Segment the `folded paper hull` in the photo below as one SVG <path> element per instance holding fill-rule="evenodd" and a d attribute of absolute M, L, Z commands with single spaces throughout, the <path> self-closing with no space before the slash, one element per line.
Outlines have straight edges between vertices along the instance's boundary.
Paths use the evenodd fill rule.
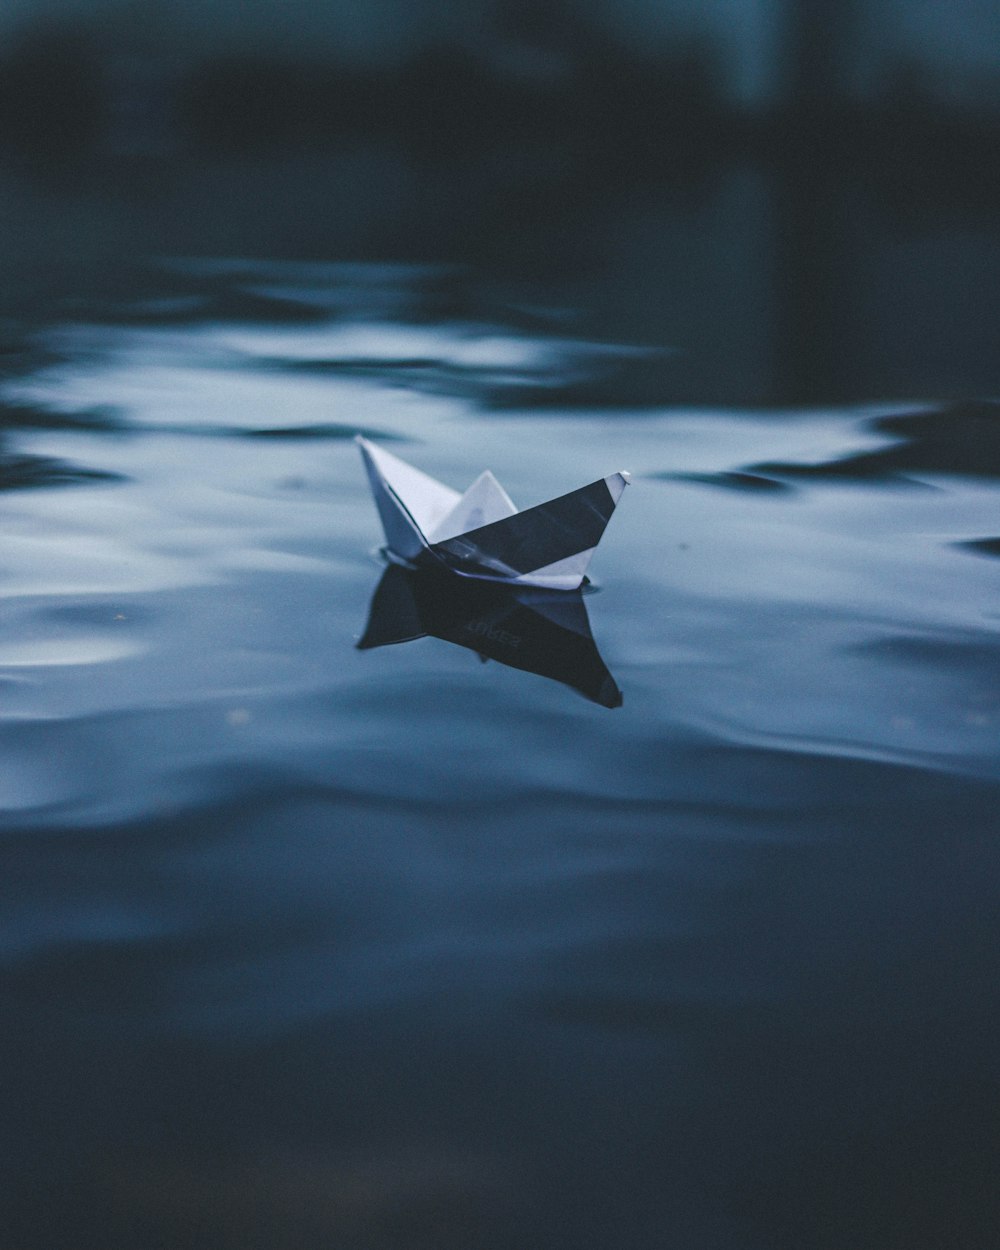
<path fill-rule="evenodd" d="M 442 566 L 461 576 L 562 590 L 576 589 L 583 583 L 588 564 L 628 481 L 628 474 L 616 473 L 519 513 L 492 474 L 484 473 L 463 496 L 359 436 L 358 441 L 390 551 L 413 564 Z"/>

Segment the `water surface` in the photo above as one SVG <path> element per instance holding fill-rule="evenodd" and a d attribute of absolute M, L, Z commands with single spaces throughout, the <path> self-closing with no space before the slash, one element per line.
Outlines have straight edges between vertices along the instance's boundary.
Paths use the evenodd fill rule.
<path fill-rule="evenodd" d="M 986 1247 L 997 1219 L 997 802 L 1000 797 L 999 411 L 986 401 L 945 402 L 931 387 L 790 406 L 766 403 L 749 319 L 721 400 L 690 362 L 673 375 L 664 320 L 643 319 L 627 266 L 612 285 L 488 271 L 445 255 L 384 263 L 212 249 L 208 219 L 197 250 L 128 247 L 129 264 L 11 285 L 0 399 L 0 787 L 3 1153 L 8 1174 L 4 1243 L 14 1247 L 507 1247 L 764 1250 L 774 1247 Z M 595 558 L 586 609 L 597 648 L 623 697 L 616 708 L 438 637 L 360 650 L 382 569 L 378 522 L 352 436 L 359 431 L 460 490 L 488 466 L 523 507 L 624 467 L 634 478 Z M 701 391 L 701 402 L 679 402 L 670 387 Z M 675 308 L 690 343 L 707 341 Z"/>

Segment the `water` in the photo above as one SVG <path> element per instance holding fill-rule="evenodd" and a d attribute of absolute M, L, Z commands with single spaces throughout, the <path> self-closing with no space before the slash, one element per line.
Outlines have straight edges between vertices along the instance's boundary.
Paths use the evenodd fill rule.
<path fill-rule="evenodd" d="M 9 255 L 0 446 L 0 792 L 4 1238 L 9 1247 L 538 1247 L 700 1250 L 988 1246 L 996 1226 L 997 1060 L 1000 534 L 996 410 L 942 402 L 955 374 L 982 386 L 994 364 L 955 347 L 938 372 L 916 351 L 922 318 L 876 319 L 870 334 L 899 350 L 775 349 L 752 242 L 766 236 L 764 191 L 740 172 L 693 205 L 655 197 L 624 224 L 602 203 L 579 210 L 550 269 L 535 270 L 545 231 L 524 232 L 524 266 L 446 248 L 377 206 L 387 170 L 361 163 L 372 239 L 344 193 L 335 206 L 342 247 L 323 246 L 314 206 L 291 247 L 276 239 L 281 179 L 265 178 L 267 230 L 245 204 L 229 228 L 202 185 L 197 221 L 175 224 L 182 186 L 154 211 L 11 183 L 19 244 Z M 359 650 L 380 578 L 380 529 L 352 436 L 358 430 L 460 489 L 488 465 L 523 506 L 624 467 L 634 479 L 596 555 L 586 608 L 596 651 L 623 700 L 588 693 L 436 637 Z M 920 246 L 993 264 L 996 240 L 942 232 Z M 578 270 L 595 220 L 605 221 L 602 267 Z M 786 400 L 813 361 L 828 399 Z M 711 309 L 746 333 L 711 341 Z M 722 287 L 729 266 L 744 298 L 731 310 Z M 675 300 L 653 290 L 668 269 L 682 289 Z M 433 216 L 430 177 L 413 214 Z M 74 220 L 53 245 L 57 209 Z M 915 248 L 891 272 L 917 272 Z"/>

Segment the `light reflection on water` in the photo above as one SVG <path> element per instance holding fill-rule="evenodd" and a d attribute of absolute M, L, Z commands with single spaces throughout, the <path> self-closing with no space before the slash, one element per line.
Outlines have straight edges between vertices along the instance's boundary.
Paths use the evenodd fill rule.
<path fill-rule="evenodd" d="M 929 403 L 907 442 L 927 452 L 875 478 L 835 467 L 901 442 L 876 424 L 893 406 L 784 410 L 537 407 L 537 391 L 565 392 L 646 356 L 483 310 L 476 319 L 435 314 L 437 268 L 274 266 L 245 261 L 160 265 L 156 295 L 31 330 L 32 364 L 8 381 L 0 457 L 36 476 L 1 494 L 0 801 L 5 872 L 0 944 L 4 974 L 4 1144 L 15 1153 L 12 1245 L 79 1244 L 498 1246 L 620 1246 L 924 1245 L 945 1226 L 972 1246 L 993 1202 L 982 1162 L 996 1151 L 994 1011 L 983 990 L 997 972 L 998 564 L 980 546 L 998 540 L 998 482 L 945 456 L 947 417 Z M 492 467 L 522 507 L 623 466 L 636 477 L 595 558 L 590 624 L 626 701 L 612 714 L 558 685 L 431 637 L 405 647 L 357 650 L 378 566 L 379 526 L 350 433 L 399 440 L 409 461 L 455 484 Z M 211 275 L 218 307 L 198 308 L 162 274 Z M 69 482 L 72 467 L 115 475 Z"/>

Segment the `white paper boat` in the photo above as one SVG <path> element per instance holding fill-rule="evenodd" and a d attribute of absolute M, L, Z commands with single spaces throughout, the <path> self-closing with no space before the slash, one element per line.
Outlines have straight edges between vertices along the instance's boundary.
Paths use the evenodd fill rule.
<path fill-rule="evenodd" d="M 358 435 L 356 441 L 360 447 L 390 553 L 414 565 L 442 565 L 462 576 L 569 591 L 581 585 L 591 558 L 630 476 L 621 471 L 520 513 L 491 472 L 485 471 L 462 495 Z"/>

